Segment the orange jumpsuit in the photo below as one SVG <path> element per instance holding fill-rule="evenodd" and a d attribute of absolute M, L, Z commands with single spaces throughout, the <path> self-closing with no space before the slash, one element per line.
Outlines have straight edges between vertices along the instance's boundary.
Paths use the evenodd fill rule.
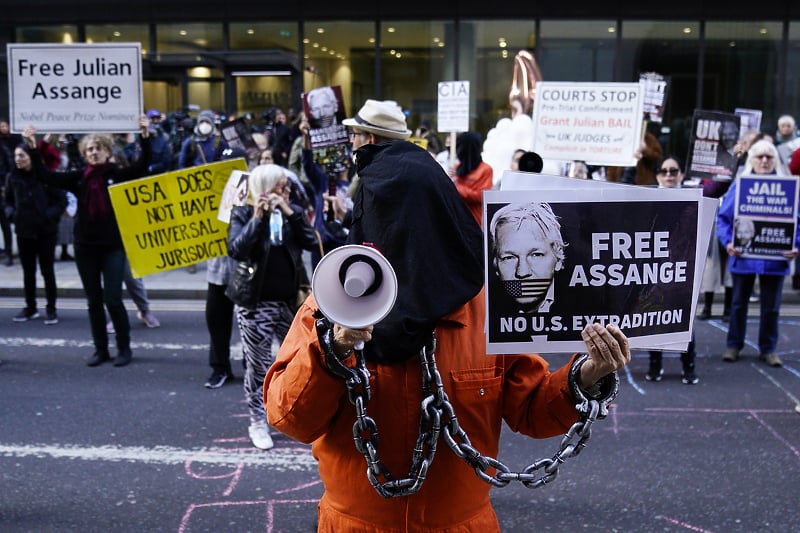
<path fill-rule="evenodd" d="M 326 490 L 319 504 L 318 532 L 499 532 L 499 525 L 489 498 L 490 485 L 478 478 L 472 468 L 455 455 L 440 436 L 434 460 L 421 489 L 414 495 L 385 499 L 368 483 L 366 459 L 355 448 L 353 438 L 355 407 L 349 402 L 343 380 L 326 369 L 312 314 L 316 307 L 313 296 L 300 308 L 264 384 L 264 399 L 269 423 L 289 437 L 311 445 Z M 540 439 L 563 434 L 577 419 L 574 399 L 568 388 L 568 373 L 575 356 L 560 369 L 550 374 L 546 360 L 537 355 L 485 355 L 483 290 L 460 309 L 442 319 L 436 328 L 438 346 L 435 356 L 444 387 L 459 422 L 475 448 L 484 455 L 496 458 L 503 419 L 511 429 Z M 379 434 L 378 456 L 395 478 L 407 477 L 419 429 L 422 394 L 419 355 L 396 365 L 368 364 L 372 394 L 366 413 L 375 420 Z M 507 465 L 520 471 L 525 465 Z"/>

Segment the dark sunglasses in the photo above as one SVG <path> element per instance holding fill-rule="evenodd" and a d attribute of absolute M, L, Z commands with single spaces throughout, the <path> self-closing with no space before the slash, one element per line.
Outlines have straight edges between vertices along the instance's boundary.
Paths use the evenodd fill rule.
<path fill-rule="evenodd" d="M 658 170 L 658 174 L 673 176 L 677 176 L 679 174 L 680 170 L 679 168 L 674 167 L 672 168 L 661 168 Z"/>

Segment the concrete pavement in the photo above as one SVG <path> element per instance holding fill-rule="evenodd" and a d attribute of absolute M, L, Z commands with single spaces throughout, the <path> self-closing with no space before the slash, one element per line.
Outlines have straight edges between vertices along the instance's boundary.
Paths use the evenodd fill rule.
<path fill-rule="evenodd" d="M 206 275 L 206 263 L 201 263 L 196 266 L 196 273 L 192 274 L 183 268 L 151 275 L 144 278 L 144 283 L 147 290 L 149 299 L 205 299 L 207 286 Z M 60 261 L 55 262 L 56 279 L 59 297 L 70 298 L 83 298 L 84 294 L 74 261 Z M 12 267 L 0 262 L 0 296 L 7 297 L 22 297 L 23 280 L 22 269 L 19 260 L 16 256 Z M 41 275 L 37 275 L 37 290 L 43 296 L 43 282 Z"/>

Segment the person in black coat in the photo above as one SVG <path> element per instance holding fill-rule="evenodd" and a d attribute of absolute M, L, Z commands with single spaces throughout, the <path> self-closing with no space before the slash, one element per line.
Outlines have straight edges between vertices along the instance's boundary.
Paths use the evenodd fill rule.
<path fill-rule="evenodd" d="M 32 161 L 30 148 L 25 144 L 21 144 L 14 149 L 13 155 L 15 166 L 8 175 L 5 196 L 6 205 L 12 208 L 19 255 L 23 270 L 23 282 L 26 307 L 14 318 L 14 322 L 24 322 L 39 317 L 36 299 L 36 276 L 37 260 L 44 280 L 46 301 L 46 314 L 44 323 L 48 325 L 56 324 L 58 320 L 56 309 L 57 288 L 54 268 L 55 252 L 59 220 L 67 205 L 67 199 L 65 191 L 44 184 L 35 170 Z"/>

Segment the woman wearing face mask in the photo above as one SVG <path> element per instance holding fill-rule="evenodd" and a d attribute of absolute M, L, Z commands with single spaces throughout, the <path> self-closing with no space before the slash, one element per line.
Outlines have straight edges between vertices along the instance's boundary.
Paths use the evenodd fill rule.
<path fill-rule="evenodd" d="M 127 311 L 122 300 L 122 288 L 126 258 L 121 236 L 108 191 L 110 185 L 139 178 L 146 175 L 151 159 L 149 120 L 143 113 L 139 118 L 141 156 L 127 168 L 121 168 L 111 161 L 114 140 L 108 134 L 87 134 L 80 140 L 79 149 L 88 166 L 84 170 L 52 172 L 44 168 L 35 141 L 35 128 L 31 125 L 22 133 L 29 147 L 35 171 L 45 183 L 64 189 L 74 194 L 78 201 L 74 233 L 75 262 L 87 299 L 90 324 L 96 352 L 87 360 L 87 366 L 96 366 L 111 360 L 106 325 L 105 306 L 113 323 L 118 353 L 113 366 L 125 366 L 131 361 L 130 328 Z"/>
<path fill-rule="evenodd" d="M 199 115 L 192 134 L 183 141 L 178 160 L 178 169 L 201 165 L 221 160 L 223 151 L 227 148 L 227 144 L 218 133 L 215 123 L 215 114 L 209 110 L 203 110 Z"/>

